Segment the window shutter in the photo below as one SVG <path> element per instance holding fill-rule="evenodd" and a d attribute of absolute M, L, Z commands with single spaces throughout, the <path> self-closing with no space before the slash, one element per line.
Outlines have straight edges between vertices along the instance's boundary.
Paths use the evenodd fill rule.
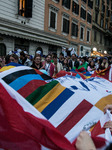
<path fill-rule="evenodd" d="M 72 8 L 72 12 L 75 12 L 75 2 L 73 0 Z"/>
<path fill-rule="evenodd" d="M 76 25 L 76 37 L 78 37 L 78 25 Z"/>
<path fill-rule="evenodd" d="M 50 27 L 54 28 L 55 30 L 55 24 L 56 14 L 53 12 L 51 12 L 50 21 Z"/>
<path fill-rule="evenodd" d="M 76 14 L 79 14 L 79 5 L 77 3 L 76 8 Z"/>
<path fill-rule="evenodd" d="M 33 0 L 25 0 L 25 17 L 30 18 L 32 17 L 32 8 Z"/>
<path fill-rule="evenodd" d="M 68 33 L 69 33 L 69 20 L 68 20 L 64 18 L 63 19 L 63 32 Z"/>

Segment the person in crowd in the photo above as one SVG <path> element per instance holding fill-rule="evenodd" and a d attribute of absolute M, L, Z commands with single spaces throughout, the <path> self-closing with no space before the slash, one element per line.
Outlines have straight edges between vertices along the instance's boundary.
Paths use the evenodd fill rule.
<path fill-rule="evenodd" d="M 18 57 L 16 54 L 12 54 L 11 56 L 10 54 L 10 62 L 18 63 L 19 58 Z"/>
<path fill-rule="evenodd" d="M 92 57 L 88 57 L 88 64 L 94 59 Z"/>
<path fill-rule="evenodd" d="M 96 70 L 95 63 L 93 60 L 91 61 L 90 61 L 89 65 L 88 63 L 87 71 L 92 71 Z"/>
<path fill-rule="evenodd" d="M 25 55 L 24 51 L 21 51 L 20 54 L 20 58 L 19 63 L 26 66 L 31 66 L 32 65 L 32 61 L 28 59 Z"/>
<path fill-rule="evenodd" d="M 100 70 L 100 67 L 102 62 L 102 58 L 98 57 L 97 59 L 96 57 L 96 64 L 95 62 L 96 70 Z"/>
<path fill-rule="evenodd" d="M 112 57 L 109 57 L 108 60 L 109 65 L 111 65 L 112 63 Z"/>
<path fill-rule="evenodd" d="M 77 60 L 76 54 L 72 54 L 71 59 L 69 62 L 69 70 L 73 69 L 74 68 L 75 69 L 79 67 L 79 62 Z"/>
<path fill-rule="evenodd" d="M 68 60 L 66 57 L 64 60 L 63 66 L 63 70 L 68 71 L 69 71 L 69 67 Z"/>
<path fill-rule="evenodd" d="M 41 60 L 41 56 L 38 55 L 38 57 L 36 54 L 33 60 L 33 64 L 30 66 L 33 68 L 38 69 L 36 70 L 43 69 L 43 66 Z"/>
<path fill-rule="evenodd" d="M 10 55 L 9 54 L 5 56 L 5 61 L 4 65 L 8 64 L 9 62 L 10 64 Z"/>
<path fill-rule="evenodd" d="M 46 71 L 48 75 L 52 77 L 54 73 L 54 69 L 55 67 L 53 63 L 51 61 L 51 55 L 49 53 L 46 57 L 45 62 L 43 62 L 43 67 Z"/>
<path fill-rule="evenodd" d="M 88 64 L 86 60 L 86 57 L 85 56 L 81 58 L 81 65 L 77 68 L 79 69 L 83 67 L 86 71 L 87 70 Z"/>
<path fill-rule="evenodd" d="M 62 63 L 58 62 L 57 58 L 57 54 L 55 53 L 54 52 L 53 60 L 54 62 L 53 63 L 55 67 L 54 70 L 54 76 L 59 72 L 62 70 L 63 70 L 63 68 Z"/>
<path fill-rule="evenodd" d="M 103 57 L 103 58 L 100 68 L 102 70 L 108 68 L 109 64 L 108 62 L 108 58 L 107 57 Z"/>
<path fill-rule="evenodd" d="M 64 47 L 62 47 L 62 52 L 65 58 L 66 56 L 67 58 L 67 49 Z"/>
<path fill-rule="evenodd" d="M 59 63 L 62 63 L 63 66 L 64 62 L 64 54 L 61 52 L 59 56 Z"/>

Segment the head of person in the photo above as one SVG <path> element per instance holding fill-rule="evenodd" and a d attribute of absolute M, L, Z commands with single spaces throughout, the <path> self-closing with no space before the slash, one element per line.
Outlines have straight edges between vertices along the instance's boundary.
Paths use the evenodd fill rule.
<path fill-rule="evenodd" d="M 20 58 L 21 60 L 25 59 L 25 55 L 24 51 L 21 51 L 20 54 Z"/>
<path fill-rule="evenodd" d="M 95 63 L 92 59 L 92 61 L 90 61 L 89 66 L 91 67 L 95 67 Z"/>
<path fill-rule="evenodd" d="M 51 63 L 51 59 L 52 57 L 49 53 L 46 57 L 46 61 L 47 63 Z"/>
<path fill-rule="evenodd" d="M 57 61 L 57 55 L 58 54 L 54 53 L 53 58 L 54 63 L 58 62 Z"/>
<path fill-rule="evenodd" d="M 62 59 L 64 58 L 64 55 L 61 51 L 59 58 Z"/>
<path fill-rule="evenodd" d="M 93 60 L 92 57 L 89 57 L 88 60 L 88 62 L 91 62 Z"/>
<path fill-rule="evenodd" d="M 68 59 L 66 57 L 64 60 L 64 64 L 68 64 Z"/>
<path fill-rule="evenodd" d="M 85 56 L 81 58 L 81 62 L 84 63 L 86 62 L 86 57 Z"/>
<path fill-rule="evenodd" d="M 18 59 L 19 59 L 17 55 L 16 54 L 12 54 L 10 57 L 10 62 L 18 63 Z"/>
<path fill-rule="evenodd" d="M 103 63 L 107 63 L 108 62 L 108 58 L 106 57 L 103 58 Z"/>
<path fill-rule="evenodd" d="M 76 55 L 77 54 L 72 54 L 71 58 L 73 59 L 71 60 L 75 60 L 77 58 Z"/>
<path fill-rule="evenodd" d="M 34 63 L 38 65 L 39 64 L 41 63 L 41 57 L 39 56 L 35 56 L 34 59 Z"/>

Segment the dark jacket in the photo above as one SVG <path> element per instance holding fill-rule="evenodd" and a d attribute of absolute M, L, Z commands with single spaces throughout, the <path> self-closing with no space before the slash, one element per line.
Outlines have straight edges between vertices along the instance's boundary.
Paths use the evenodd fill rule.
<path fill-rule="evenodd" d="M 71 67 L 71 69 L 74 67 L 78 68 L 79 67 L 79 63 L 76 59 L 73 67 L 72 62 L 72 60 L 70 60 L 69 63 L 69 67 Z"/>

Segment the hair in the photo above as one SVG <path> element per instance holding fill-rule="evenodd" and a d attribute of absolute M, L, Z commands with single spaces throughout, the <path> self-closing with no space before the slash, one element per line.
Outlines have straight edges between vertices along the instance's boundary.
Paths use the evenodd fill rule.
<path fill-rule="evenodd" d="M 24 51 L 21 51 L 20 54 L 21 56 L 25 57 L 25 55 Z"/>
<path fill-rule="evenodd" d="M 57 54 L 55 52 L 53 58 L 57 58 Z"/>
<path fill-rule="evenodd" d="M 88 66 L 90 66 L 90 68 L 94 68 L 95 67 L 95 62 L 93 60 L 91 61 L 90 62 Z M 93 62 L 94 62 L 94 65 L 92 66 L 91 67 L 91 62 Z"/>
<path fill-rule="evenodd" d="M 18 56 L 16 54 L 13 54 L 9 56 L 12 57 L 17 60 L 18 60 Z"/>
<path fill-rule="evenodd" d="M 60 55 L 64 56 L 64 55 L 61 51 Z"/>
<path fill-rule="evenodd" d="M 36 57 L 40 57 L 41 60 L 41 56 L 39 55 L 35 55 L 33 59 L 34 61 Z"/>
<path fill-rule="evenodd" d="M 52 54 L 48 54 L 48 56 L 47 54 L 45 58 L 47 58 L 49 56 L 53 57 L 50 55 Z"/>

